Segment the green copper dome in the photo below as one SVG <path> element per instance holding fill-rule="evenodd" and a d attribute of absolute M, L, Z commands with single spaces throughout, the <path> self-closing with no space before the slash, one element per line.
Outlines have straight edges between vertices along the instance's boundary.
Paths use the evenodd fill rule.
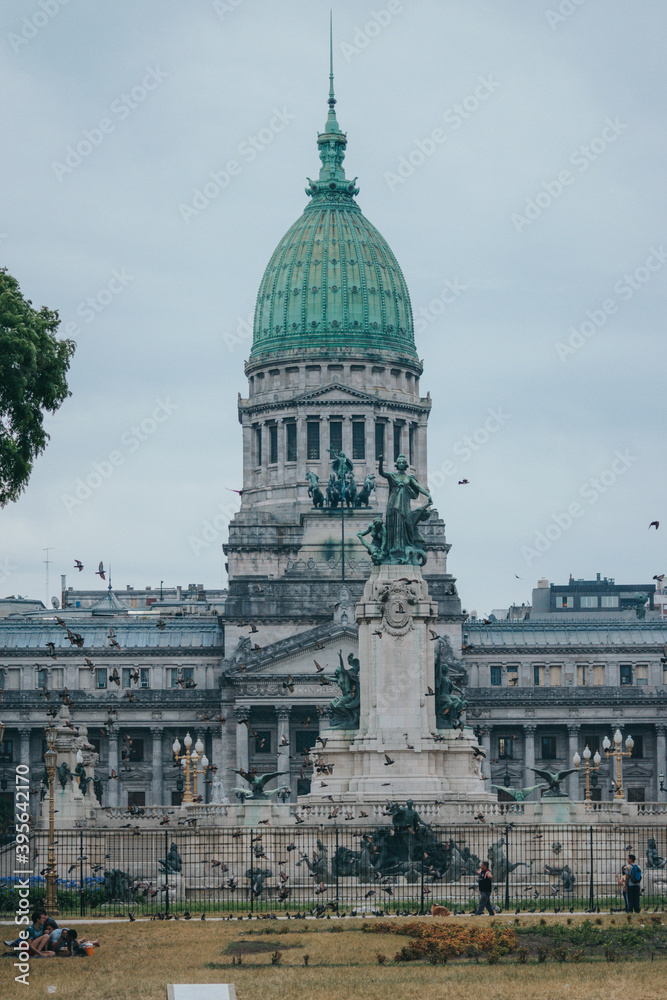
<path fill-rule="evenodd" d="M 378 230 L 365 218 L 353 197 L 359 192 L 354 181 L 347 179 L 342 166 L 347 140 L 338 125 L 334 109 L 333 78 L 331 74 L 328 118 L 324 132 L 318 135 L 319 154 L 322 164 L 318 180 L 310 182 L 306 192 L 311 200 L 302 215 L 280 241 L 269 262 L 260 285 L 255 313 L 251 363 L 280 355 L 390 354 L 412 363 L 418 362 L 414 341 L 412 311 L 406 282 L 392 251 Z"/>

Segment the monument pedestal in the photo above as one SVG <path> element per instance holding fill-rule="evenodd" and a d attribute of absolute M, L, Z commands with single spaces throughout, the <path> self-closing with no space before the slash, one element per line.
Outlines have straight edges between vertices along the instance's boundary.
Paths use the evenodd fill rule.
<path fill-rule="evenodd" d="M 360 721 L 358 730 L 329 729 L 321 735 L 327 744 L 313 753 L 315 772 L 310 794 L 299 799 L 305 803 L 332 796 L 336 802 L 360 804 L 410 798 L 417 802 L 439 802 L 449 796 L 495 801 L 495 797 L 485 792 L 479 758 L 473 749 L 478 743 L 470 729 L 437 729 L 434 654 L 437 605 L 431 601 L 420 567 L 405 565 L 382 565 L 374 568 L 354 613 L 359 626 Z"/>

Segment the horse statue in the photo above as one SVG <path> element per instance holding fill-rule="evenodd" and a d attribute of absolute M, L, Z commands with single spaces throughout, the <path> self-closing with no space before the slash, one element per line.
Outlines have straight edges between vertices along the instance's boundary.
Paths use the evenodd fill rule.
<path fill-rule="evenodd" d="M 331 473 L 326 489 L 326 503 L 328 508 L 336 508 L 340 502 L 342 504 L 342 494 L 340 488 L 340 484 L 334 473 Z"/>
<path fill-rule="evenodd" d="M 358 508 L 364 505 L 367 509 L 370 505 L 370 495 L 376 489 L 375 474 L 370 474 L 365 477 L 363 485 L 357 493 L 355 500 L 355 506 Z"/>
<path fill-rule="evenodd" d="M 352 472 L 350 473 L 346 477 L 344 489 L 344 496 L 345 502 L 348 508 L 352 507 L 356 507 L 357 489 Z"/>
<path fill-rule="evenodd" d="M 305 477 L 308 484 L 308 496 L 311 497 L 313 503 L 313 507 L 321 509 L 324 505 L 325 498 L 319 486 L 319 479 L 317 475 L 311 471 L 307 471 Z"/>

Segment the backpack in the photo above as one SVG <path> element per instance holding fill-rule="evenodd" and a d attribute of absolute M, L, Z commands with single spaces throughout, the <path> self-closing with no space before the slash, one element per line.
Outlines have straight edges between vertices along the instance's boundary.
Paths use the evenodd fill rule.
<path fill-rule="evenodd" d="M 639 884 L 641 880 L 642 875 L 640 867 L 635 862 L 630 868 L 630 878 L 635 884 Z"/>

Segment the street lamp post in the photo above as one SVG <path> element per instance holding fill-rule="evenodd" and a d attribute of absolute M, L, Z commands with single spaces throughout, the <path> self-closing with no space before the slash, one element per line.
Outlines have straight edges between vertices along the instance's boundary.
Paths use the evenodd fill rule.
<path fill-rule="evenodd" d="M 601 756 L 597 750 L 593 758 L 593 764 L 590 763 L 591 755 L 591 750 L 587 745 L 583 752 L 586 782 L 585 783 L 585 802 L 591 801 L 590 788 L 590 779 L 591 771 L 598 772 L 601 761 Z M 575 752 L 573 759 L 574 766 L 578 769 L 581 763 L 581 757 L 578 752 Z"/>
<path fill-rule="evenodd" d="M 182 765 L 185 780 L 185 788 L 183 796 L 183 803 L 192 803 L 193 799 L 191 776 L 191 770 L 192 758 L 191 749 L 193 741 L 188 731 L 183 741 L 185 749 L 185 753 L 181 754 L 181 745 L 177 737 L 172 746 L 175 760 Z"/>
<path fill-rule="evenodd" d="M 191 755 L 191 760 L 193 767 L 192 773 L 193 777 L 193 801 L 197 799 L 197 776 L 205 774 L 209 766 L 209 761 L 204 752 L 204 746 L 200 738 L 195 745 L 194 750 Z M 201 765 L 201 769 L 196 768 L 199 762 Z"/>
<path fill-rule="evenodd" d="M 47 749 L 44 755 L 49 784 L 49 836 L 48 857 L 46 879 L 46 892 L 45 905 L 49 914 L 58 914 L 57 885 L 58 880 L 55 855 L 54 840 L 54 791 L 57 754 L 55 747 L 57 731 L 53 726 L 46 731 Z"/>
<path fill-rule="evenodd" d="M 614 749 L 611 749 L 612 743 L 606 735 L 603 741 L 603 748 L 607 757 L 616 757 L 617 767 L 616 790 L 613 798 L 621 800 L 625 798 L 622 785 L 622 776 L 621 763 L 623 757 L 631 758 L 634 741 L 630 735 L 625 740 L 626 751 L 621 750 L 622 736 L 620 729 L 616 729 L 613 738 Z"/>

